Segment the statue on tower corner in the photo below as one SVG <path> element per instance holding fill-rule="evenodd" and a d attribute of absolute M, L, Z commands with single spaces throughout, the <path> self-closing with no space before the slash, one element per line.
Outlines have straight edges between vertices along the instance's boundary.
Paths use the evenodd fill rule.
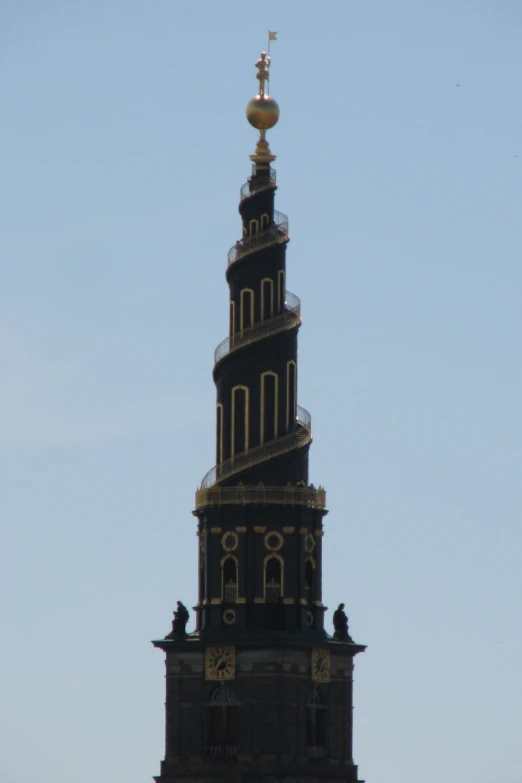
<path fill-rule="evenodd" d="M 174 617 L 172 625 L 173 631 L 173 635 L 178 636 L 186 636 L 186 626 L 188 622 L 189 618 L 189 613 L 187 609 L 181 601 L 177 601 L 177 608 L 174 612 Z"/>
<path fill-rule="evenodd" d="M 349 634 L 348 629 L 348 618 L 345 612 L 344 613 L 345 603 L 340 603 L 333 616 L 334 632 L 334 638 L 343 641 L 353 642 L 353 640 Z"/>

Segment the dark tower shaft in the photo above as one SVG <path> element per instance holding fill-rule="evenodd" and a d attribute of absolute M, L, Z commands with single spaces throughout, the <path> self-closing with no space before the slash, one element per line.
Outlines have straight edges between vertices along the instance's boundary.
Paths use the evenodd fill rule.
<path fill-rule="evenodd" d="M 357 770 L 352 757 L 352 675 L 354 655 L 366 648 L 353 642 L 343 625 L 344 613 L 339 609 L 334 639 L 325 633 L 322 597 L 322 545 L 325 491 L 308 484 L 308 453 L 312 438 L 310 415 L 297 405 L 297 336 L 301 321 L 299 298 L 286 290 L 286 247 L 289 240 L 287 217 L 274 209 L 276 177 L 265 133 L 278 120 L 279 108 L 266 91 L 269 61 L 263 53 L 257 64 L 260 93 L 247 107 L 247 118 L 260 132 L 250 179 L 241 189 L 239 208 L 243 236 L 229 251 L 227 274 L 229 289 L 229 336 L 217 347 L 213 374 L 217 390 L 216 419 L 216 466 L 206 475 L 196 495 L 200 557 L 196 632 L 185 635 L 185 614 L 179 609 L 172 634 L 154 644 L 167 652 L 166 752 L 159 781 L 229 781 L 274 781 L 296 775 L 302 783 L 335 780 L 357 783 Z"/>

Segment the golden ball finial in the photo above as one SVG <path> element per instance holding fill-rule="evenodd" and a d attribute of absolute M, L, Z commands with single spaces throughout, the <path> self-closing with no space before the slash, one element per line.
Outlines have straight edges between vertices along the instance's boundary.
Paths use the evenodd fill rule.
<path fill-rule="evenodd" d="M 250 100 L 246 108 L 246 114 L 248 122 L 255 128 L 259 130 L 267 130 L 275 126 L 278 121 L 280 112 L 277 102 L 271 96 L 260 94 Z"/>

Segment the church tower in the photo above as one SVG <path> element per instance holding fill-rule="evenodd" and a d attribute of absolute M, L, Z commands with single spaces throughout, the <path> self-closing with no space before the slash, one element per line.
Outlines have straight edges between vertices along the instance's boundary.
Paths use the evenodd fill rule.
<path fill-rule="evenodd" d="M 312 440 L 311 415 L 297 404 L 297 341 L 301 320 L 299 297 L 287 290 L 286 251 L 289 240 L 288 217 L 275 209 L 276 174 L 266 132 L 278 122 L 279 107 L 268 91 L 270 58 L 263 52 L 256 64 L 260 92 L 247 106 L 247 120 L 259 131 L 250 177 L 240 190 L 239 210 L 243 235 L 229 250 L 226 277 L 229 289 L 229 336 L 216 347 L 213 376 L 217 391 L 216 412 L 216 464 L 203 478 L 195 499 L 199 553 L 199 593 L 196 607 L 196 631 L 186 634 L 188 611 L 179 601 L 171 634 L 153 644 L 166 652 L 166 748 L 158 783 L 283 783 L 360 782 L 352 753 L 352 680 L 354 656 L 366 648 L 351 639 L 342 603 L 334 614 L 333 636 L 325 630 L 325 607 L 322 601 L 322 540 L 325 530 L 326 492 L 309 481 L 308 456 Z"/>

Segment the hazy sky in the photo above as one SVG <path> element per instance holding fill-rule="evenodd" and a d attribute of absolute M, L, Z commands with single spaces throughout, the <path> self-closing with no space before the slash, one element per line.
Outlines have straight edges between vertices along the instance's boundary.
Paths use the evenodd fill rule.
<path fill-rule="evenodd" d="M 522 5 L 516 0 L 339 0 L 322 2 L 199 0 L 2 0 L 0 14 L 0 136 L 2 164 L 0 199 L 0 463 L 2 605 L 0 771 L 5 782 L 140 783 L 158 773 L 163 751 L 163 657 L 148 641 L 168 633 L 176 599 L 195 603 L 197 558 L 193 492 L 214 458 L 213 349 L 228 333 L 227 250 L 241 235 L 237 206 L 240 186 L 248 178 L 256 134 L 243 117 L 245 104 L 256 93 L 255 63 L 270 27 L 280 33 L 272 51 L 272 93 L 281 106 L 281 120 L 270 139 L 278 178 L 277 208 L 289 214 L 288 288 L 302 298 L 303 327 L 300 333 L 299 402 L 313 414 L 311 480 L 328 488 L 324 594 L 331 611 L 341 600 L 347 604 L 351 633 L 369 649 L 356 659 L 354 754 L 367 783 L 522 781 L 521 476 L 522 453 L 521 358 Z"/>

